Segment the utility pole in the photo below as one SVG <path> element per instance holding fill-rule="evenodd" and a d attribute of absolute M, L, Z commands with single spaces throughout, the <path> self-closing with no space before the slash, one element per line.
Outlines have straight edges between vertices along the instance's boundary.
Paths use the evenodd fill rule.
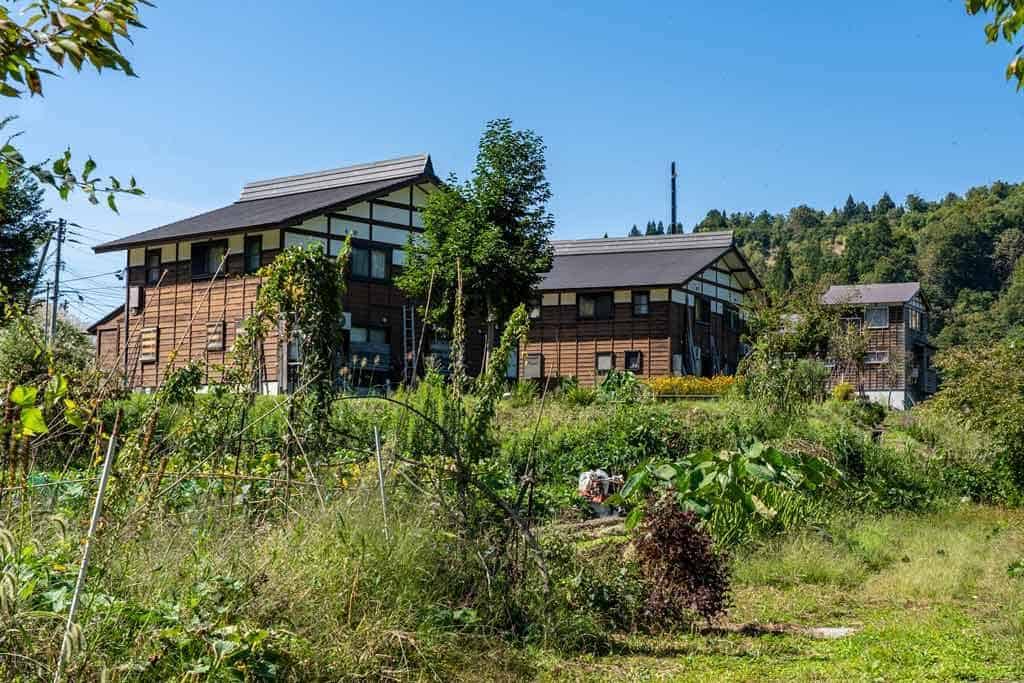
<path fill-rule="evenodd" d="M 47 345 L 49 345 L 49 331 L 50 309 L 50 305 L 51 297 L 50 299 L 51 286 L 50 282 L 46 282 L 46 293 L 44 299 L 44 322 L 45 326 L 44 331 Z"/>
<path fill-rule="evenodd" d="M 59 219 L 58 222 L 56 238 L 57 238 L 54 283 L 52 305 L 50 309 L 49 334 L 51 345 L 55 342 L 60 292 L 60 278 L 63 265 L 62 258 L 62 245 L 66 235 L 66 223 L 64 219 Z"/>

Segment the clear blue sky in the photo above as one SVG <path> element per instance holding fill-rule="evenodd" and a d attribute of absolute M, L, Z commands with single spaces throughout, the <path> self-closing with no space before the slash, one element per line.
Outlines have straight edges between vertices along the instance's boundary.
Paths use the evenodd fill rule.
<path fill-rule="evenodd" d="M 681 218 L 688 229 L 710 209 L 780 212 L 802 203 L 826 209 L 843 202 L 848 193 L 872 203 L 886 190 L 899 202 L 910 191 L 931 199 L 997 179 L 1024 180 L 1024 97 L 1002 78 L 1012 48 L 985 45 L 981 19 L 967 16 L 960 1 L 911 0 L 821 4 L 748 2 L 550 3 L 373 3 L 168 0 L 142 14 L 148 30 L 139 32 L 129 54 L 141 78 L 86 73 L 48 82 L 46 98 L 16 103 L 23 148 L 35 158 L 54 154 L 69 143 L 80 160 L 92 153 L 103 172 L 137 177 L 148 197 L 123 201 L 121 216 L 77 202 L 51 202 L 56 212 L 87 226 L 81 240 L 90 246 L 111 236 L 129 234 L 234 201 L 243 181 L 427 151 L 440 175 L 469 173 L 483 122 L 504 115 L 546 139 L 557 238 L 617 235 L 651 218 L 669 221 L 668 163 L 679 161 Z M 121 300 L 112 277 L 77 282 L 91 301 L 74 309 L 86 320 Z M 124 256 L 95 256 L 82 245 L 71 245 L 69 278 L 121 268 Z"/>

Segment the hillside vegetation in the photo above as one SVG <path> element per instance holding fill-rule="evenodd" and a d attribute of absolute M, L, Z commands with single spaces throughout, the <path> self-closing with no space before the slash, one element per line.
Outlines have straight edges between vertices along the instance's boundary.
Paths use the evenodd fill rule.
<path fill-rule="evenodd" d="M 766 284 L 777 293 L 823 282 L 842 284 L 908 281 L 920 281 L 933 313 L 933 339 L 941 349 L 964 343 L 987 343 L 1024 326 L 1024 222 L 1024 184 L 997 183 L 970 189 L 962 197 L 953 193 L 934 203 L 910 194 L 900 206 L 885 193 L 873 206 L 849 196 L 842 209 L 821 210 L 801 205 L 784 214 L 709 212 L 694 230 L 733 230 L 747 258 Z"/>

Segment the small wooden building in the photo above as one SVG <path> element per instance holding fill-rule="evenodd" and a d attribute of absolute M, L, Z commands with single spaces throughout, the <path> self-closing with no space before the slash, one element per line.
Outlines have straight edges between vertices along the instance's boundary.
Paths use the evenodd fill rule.
<path fill-rule="evenodd" d="M 822 304 L 840 307 L 842 323 L 862 331 L 866 336 L 867 349 L 863 359 L 858 363 L 829 362 L 831 369 L 830 387 L 845 381 L 852 384 L 863 396 L 896 409 L 904 409 L 934 393 L 937 387 L 937 376 L 931 362 L 935 347 L 928 342 L 929 310 L 918 282 L 832 286 L 822 297 Z"/>
<path fill-rule="evenodd" d="M 169 370 L 195 359 L 203 360 L 211 373 L 226 363 L 240 323 L 251 312 L 260 283 L 258 268 L 271 262 L 282 248 L 318 243 L 328 255 L 338 255 L 347 236 L 352 238 L 350 277 L 345 304 L 347 337 L 345 350 L 350 380 L 355 384 L 381 386 L 397 382 L 413 370 L 411 360 L 420 331 L 411 304 L 392 282 L 405 263 L 404 249 L 411 237 L 422 231 L 422 207 L 438 182 L 429 156 L 424 154 L 326 171 L 248 183 L 236 203 L 97 246 L 96 253 L 125 251 L 127 275 L 126 302 L 89 329 L 96 337 L 97 356 L 105 367 L 122 371 L 132 389 L 155 389 Z M 264 344 L 261 384 L 266 393 L 285 391 L 295 380 L 299 362 L 296 344 L 286 344 L 273 332 Z M 432 350 L 442 356 L 446 351 L 442 343 Z"/>
<path fill-rule="evenodd" d="M 520 378 L 529 379 L 575 377 L 582 385 L 593 385 L 612 369 L 627 370 L 644 377 L 691 374 L 706 376 L 734 373 L 744 350 L 741 342 L 748 299 L 761 285 L 736 246 L 731 231 L 675 235 L 554 241 L 554 264 L 540 286 L 540 297 L 531 307 L 529 336 L 519 355 Z"/>

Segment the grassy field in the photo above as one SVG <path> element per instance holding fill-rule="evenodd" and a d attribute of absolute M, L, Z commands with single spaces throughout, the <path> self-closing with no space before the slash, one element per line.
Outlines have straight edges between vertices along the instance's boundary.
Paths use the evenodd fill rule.
<path fill-rule="evenodd" d="M 613 654 L 565 660 L 555 657 L 540 658 L 540 680 L 818 681 L 1017 680 L 1024 678 L 1024 577 L 1010 576 L 1007 566 L 1024 558 L 1024 512 L 971 506 L 920 516 L 889 516 L 835 525 L 831 534 L 810 532 L 748 551 L 736 558 L 735 605 L 728 618 L 729 624 L 782 624 L 804 626 L 850 626 L 859 629 L 854 635 L 830 641 L 792 634 L 699 633 L 680 637 L 633 636 L 622 638 Z"/>

